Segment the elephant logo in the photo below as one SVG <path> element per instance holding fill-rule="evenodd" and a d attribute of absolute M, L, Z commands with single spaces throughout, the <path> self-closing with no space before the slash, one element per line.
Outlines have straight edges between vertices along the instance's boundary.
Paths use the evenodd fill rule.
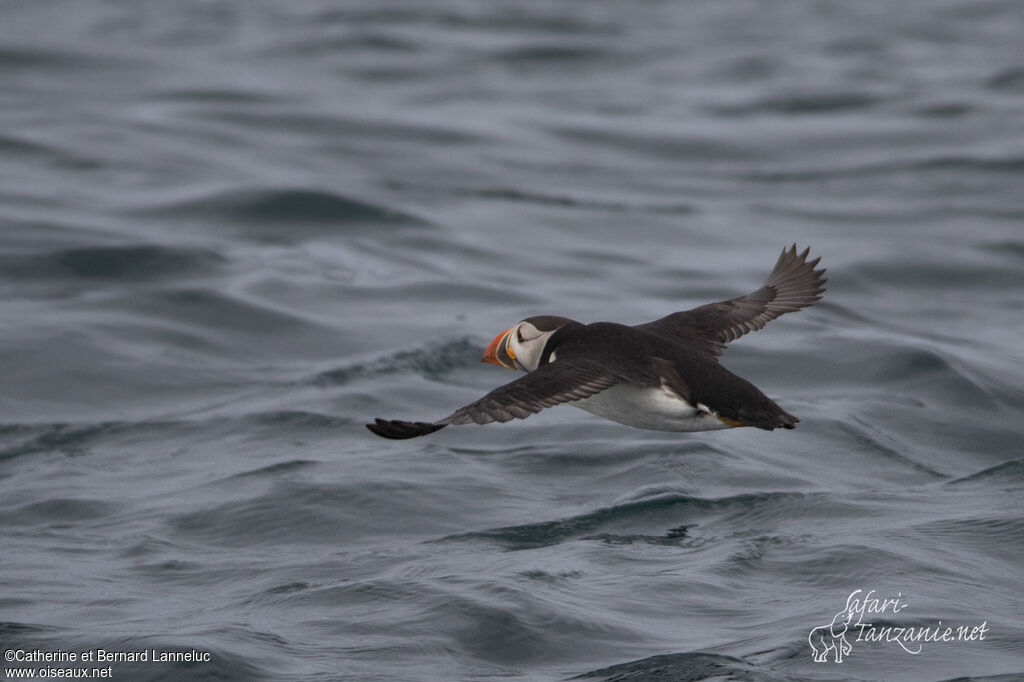
<path fill-rule="evenodd" d="M 847 630 L 853 616 L 853 612 L 847 609 L 837 613 L 830 624 L 816 627 L 809 634 L 808 639 L 816 663 L 827 662 L 829 651 L 833 652 L 835 663 L 842 663 L 844 655 L 849 655 L 852 650 L 852 646 L 846 639 Z"/>

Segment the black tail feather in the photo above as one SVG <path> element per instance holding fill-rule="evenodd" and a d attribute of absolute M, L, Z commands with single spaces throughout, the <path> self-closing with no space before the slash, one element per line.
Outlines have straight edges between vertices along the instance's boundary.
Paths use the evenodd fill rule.
<path fill-rule="evenodd" d="M 779 408 L 779 412 L 772 414 L 765 414 L 759 415 L 757 420 L 750 425 L 769 431 L 779 428 L 790 429 L 796 428 L 796 424 L 801 420 Z"/>

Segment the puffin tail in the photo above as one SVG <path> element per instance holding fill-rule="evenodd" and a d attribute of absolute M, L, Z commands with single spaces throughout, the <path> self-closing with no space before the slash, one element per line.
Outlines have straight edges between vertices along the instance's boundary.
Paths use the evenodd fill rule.
<path fill-rule="evenodd" d="M 763 400 L 754 406 L 745 406 L 739 409 L 737 415 L 733 418 L 739 425 L 750 426 L 770 431 L 780 428 L 789 429 L 794 429 L 800 420 L 793 415 L 787 412 L 770 399 L 763 395 Z"/>
<path fill-rule="evenodd" d="M 768 412 L 762 412 L 757 415 L 756 419 L 751 425 L 764 430 L 774 430 L 778 428 L 791 429 L 796 428 L 796 424 L 800 421 L 797 417 L 787 412 L 772 402 L 772 404 L 775 410 Z"/>

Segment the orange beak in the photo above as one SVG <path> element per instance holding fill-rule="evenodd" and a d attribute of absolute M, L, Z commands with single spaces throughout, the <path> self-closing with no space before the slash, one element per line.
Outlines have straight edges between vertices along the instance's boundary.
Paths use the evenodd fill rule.
<path fill-rule="evenodd" d="M 482 362 L 486 362 L 511 369 L 516 369 L 514 351 L 507 344 L 507 340 L 513 328 L 510 328 L 497 335 L 493 341 L 487 347 L 482 358 Z"/>

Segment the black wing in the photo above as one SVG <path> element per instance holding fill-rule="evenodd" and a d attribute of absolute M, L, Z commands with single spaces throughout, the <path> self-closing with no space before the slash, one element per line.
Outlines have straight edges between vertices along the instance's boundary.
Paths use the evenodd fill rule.
<path fill-rule="evenodd" d="M 366 424 L 368 429 L 381 437 L 393 439 L 405 439 L 430 434 L 450 424 L 505 422 L 515 419 L 523 419 L 545 408 L 589 397 L 616 384 L 628 381 L 626 377 L 596 363 L 581 360 L 561 358 L 554 362 L 543 365 L 533 372 L 497 388 L 478 400 L 457 410 L 443 419 L 433 422 L 422 422 L 376 419 L 374 424 Z"/>
<path fill-rule="evenodd" d="M 673 340 L 695 345 L 715 356 L 720 355 L 726 344 L 749 332 L 761 329 L 766 323 L 782 315 L 811 305 L 821 298 L 826 280 L 822 276 L 826 269 L 814 270 L 821 257 L 808 261 L 809 247 L 798 255 L 795 244 L 789 249 L 784 249 L 771 273 L 761 288 L 743 296 L 698 307 L 688 311 L 678 312 L 636 327 Z"/>

